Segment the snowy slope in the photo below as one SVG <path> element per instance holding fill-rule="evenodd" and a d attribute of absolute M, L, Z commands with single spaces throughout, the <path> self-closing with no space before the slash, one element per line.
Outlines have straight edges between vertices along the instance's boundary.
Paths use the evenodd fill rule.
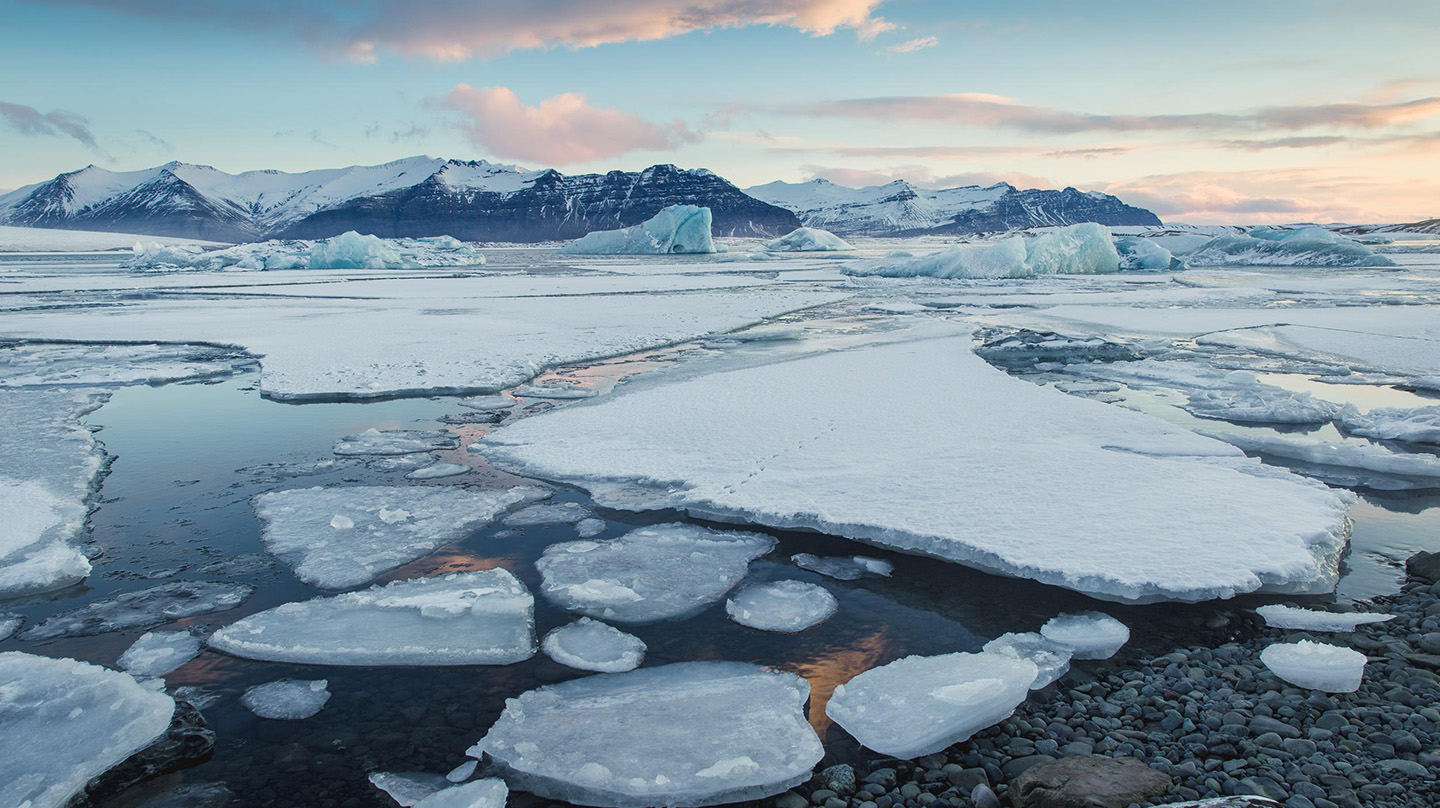
<path fill-rule="evenodd" d="M 62 252 L 66 253 L 129 250 L 139 241 L 171 245 L 221 246 L 220 243 L 189 239 L 179 239 L 136 234 L 26 227 L 0 226 L 0 253 Z"/>

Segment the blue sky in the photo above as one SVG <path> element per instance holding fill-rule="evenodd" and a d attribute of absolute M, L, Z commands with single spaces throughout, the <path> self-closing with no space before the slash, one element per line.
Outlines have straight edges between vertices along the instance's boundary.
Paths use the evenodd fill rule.
<path fill-rule="evenodd" d="M 342 2 L 257 0 L 0 0 L 5 27 L 0 66 L 0 188 L 13 188 L 92 163 L 121 171 L 178 159 L 235 171 L 260 168 L 292 170 L 386 161 L 414 154 L 487 159 L 572 172 L 639 168 L 658 162 L 711 168 L 740 185 L 823 176 L 853 185 L 905 178 L 932 186 L 1008 180 L 1018 185 L 1107 190 L 1180 221 L 1402 220 L 1440 215 L 1440 2 L 1393 0 L 1383 4 L 1321 0 L 1094 3 L 974 0 L 435 0 Z"/>

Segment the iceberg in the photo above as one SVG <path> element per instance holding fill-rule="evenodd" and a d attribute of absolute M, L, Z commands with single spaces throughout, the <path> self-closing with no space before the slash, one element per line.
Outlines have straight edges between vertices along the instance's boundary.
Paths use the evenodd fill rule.
<path fill-rule="evenodd" d="M 1046 639 L 1070 648 L 1074 659 L 1086 660 L 1107 659 L 1115 654 L 1130 638 L 1129 628 L 1111 616 L 1097 611 L 1072 614 L 1063 614 L 1049 620 L 1042 627 L 1040 633 Z"/>
<path fill-rule="evenodd" d="M 405 262 L 398 250 L 384 240 L 372 235 L 362 235 L 353 230 L 316 243 L 309 252 L 309 267 L 313 269 L 389 269 L 404 268 Z"/>
<path fill-rule="evenodd" d="M 442 430 L 380 430 L 372 428 L 363 432 L 343 437 L 334 444 L 333 453 L 343 456 L 389 456 L 455 449 L 459 444 L 459 439 L 452 433 Z"/>
<path fill-rule="evenodd" d="M 1346 405 L 1338 414 L 1336 420 L 1347 433 L 1377 440 L 1393 440 L 1434 445 L 1440 445 L 1440 406 L 1431 406 L 1411 408 L 1376 408 L 1363 413 L 1353 405 Z"/>
<path fill-rule="evenodd" d="M 447 236 L 420 238 L 386 239 L 351 231 L 324 240 L 269 240 L 206 251 L 194 245 L 138 242 L 123 265 L 127 269 L 146 270 L 194 269 L 198 270 L 397 269 L 483 265 L 486 259 L 478 247 Z"/>
<path fill-rule="evenodd" d="M 280 680 L 251 687 L 241 697 L 242 704 L 253 713 L 262 718 L 277 720 L 302 720 L 318 714 L 328 702 L 331 696 L 328 690 L 328 680 Z"/>
<path fill-rule="evenodd" d="M 17 652 L 0 653 L 0 778 L 0 805 L 30 808 L 63 808 L 83 792 L 89 781 L 165 736 L 176 706 L 170 697 L 140 684 L 130 675 L 70 659 L 56 659 Z"/>
<path fill-rule="evenodd" d="M 286 604 L 245 617 L 216 631 L 207 642 L 211 647 L 240 657 L 270 661 L 339 666 L 401 666 L 502 665 L 526 660 L 535 654 L 533 598 L 524 585 L 505 569 L 494 569 L 393 582 L 356 592 Z"/>
<path fill-rule="evenodd" d="M 1305 640 L 1292 643 L 1279 643 L 1268 646 L 1261 653 L 1261 662 L 1279 678 L 1298 687 L 1333 693 L 1355 692 L 1361 686 L 1367 656 L 1351 649 Z"/>
<path fill-rule="evenodd" d="M 28 629 L 21 636 L 28 641 L 48 640 L 65 637 L 81 637 L 132 629 L 147 628 L 184 618 L 230 610 L 244 603 L 255 590 L 248 584 L 195 581 L 180 581 L 124 593 L 94 601 L 88 605 L 55 615 Z"/>
<path fill-rule="evenodd" d="M 848 251 L 854 249 L 850 244 L 829 231 L 819 228 L 801 227 L 782 237 L 767 241 L 763 245 L 766 250 L 774 252 Z"/>
<path fill-rule="evenodd" d="M 1045 687 L 1057 680 L 1069 670 L 1074 650 L 1071 646 L 1048 639 L 1039 633 L 1028 632 L 1024 633 L 1006 633 L 986 643 L 983 647 L 984 652 L 1009 656 L 1030 661 L 1036 665 L 1038 673 L 1035 681 L 1030 684 L 1030 689 L 1035 690 Z"/>
<path fill-rule="evenodd" d="M 770 552 L 777 542 L 771 537 L 755 533 L 715 530 L 687 524 L 673 523 L 638 528 L 614 539 L 600 541 L 586 540 L 550 545 L 535 563 L 543 578 L 541 593 L 565 609 L 602 619 L 632 624 L 687 616 L 722 598 L 746 575 L 750 562 Z"/>
<path fill-rule="evenodd" d="M 795 633 L 803 631 L 827 620 L 838 610 L 838 604 L 834 596 L 822 586 L 799 581 L 786 580 L 774 582 L 751 584 L 737 591 L 727 600 L 726 611 L 730 618 L 740 625 L 764 631 Z"/>
<path fill-rule="evenodd" d="M 1108 229 L 1098 224 L 1085 223 L 1059 228 L 1028 238 L 1017 234 L 997 242 L 960 244 L 939 252 L 915 258 L 853 264 L 842 269 L 848 274 L 890 277 L 930 277 L 946 279 L 973 278 L 1025 278 L 1043 275 L 1115 273 L 1120 269 L 1120 258 Z"/>
<path fill-rule="evenodd" d="M 542 641 L 541 647 L 545 654 L 558 663 L 579 670 L 609 673 L 618 673 L 633 670 L 642 663 L 647 646 L 641 639 L 600 622 L 582 616 L 577 621 L 549 632 Z"/>
<path fill-rule="evenodd" d="M 824 557 L 806 553 L 791 555 L 791 562 L 799 567 L 837 580 L 852 581 L 868 576 L 890 577 L 893 572 L 893 566 L 890 562 L 866 556 L 834 557 Z"/>
<path fill-rule="evenodd" d="M 201 647 L 200 638 L 190 630 L 147 632 L 119 657 L 117 664 L 121 669 L 135 676 L 148 677 L 160 677 L 172 672 L 197 656 Z"/>
<path fill-rule="evenodd" d="M 804 678 L 755 665 L 735 662 L 687 662 L 577 679 L 533 690 L 507 701 L 505 710 L 486 735 L 467 752 L 474 757 L 489 755 L 511 786 L 550 799 L 611 808 L 645 808 L 649 806 L 705 806 L 753 800 L 777 794 L 808 780 L 825 751 L 803 713 L 810 687 Z"/>
<path fill-rule="evenodd" d="M 1369 247 L 1319 227 L 1307 227 L 1291 230 L 1258 226 L 1243 234 L 1220 235 L 1187 255 L 1185 259 L 1190 266 L 1316 266 L 1383 267 L 1396 266 L 1393 260 L 1376 253 Z"/>
<path fill-rule="evenodd" d="M 1394 619 L 1395 615 L 1379 613 L 1341 613 L 1311 610 L 1276 604 L 1258 607 L 1257 611 L 1269 626 L 1282 629 L 1327 632 L 1353 632 L 1358 626 L 1384 622 Z"/>
<path fill-rule="evenodd" d="M 1147 271 L 1180 271 L 1188 268 L 1185 262 L 1176 256 L 1168 249 L 1152 239 L 1126 236 L 1114 238 L 1115 247 L 1120 258 L 1120 268 Z"/>
<path fill-rule="evenodd" d="M 263 494 L 255 498 L 255 510 L 262 522 L 262 539 L 268 551 L 290 565 L 299 579 L 325 589 L 340 589 L 367 583 L 380 575 L 460 539 L 485 526 L 512 507 L 543 499 L 550 493 L 537 487 L 521 486 L 498 490 L 478 490 L 431 486 L 356 486 L 346 487 L 295 489 Z"/>
<path fill-rule="evenodd" d="M 561 246 L 560 254 L 595 254 L 602 255 L 625 254 L 681 254 L 718 252 L 711 236 L 712 215 L 709 208 L 690 205 L 671 205 L 661 210 L 652 218 L 640 224 L 611 231 L 596 231 Z"/>
<path fill-rule="evenodd" d="M 870 750 L 889 756 L 908 759 L 938 752 L 1008 718 L 1025 699 L 1039 672 L 1034 662 L 1008 655 L 985 653 L 955 653 L 937 656 L 910 656 L 864 672 L 837 687 L 827 705 L 826 714 Z"/>

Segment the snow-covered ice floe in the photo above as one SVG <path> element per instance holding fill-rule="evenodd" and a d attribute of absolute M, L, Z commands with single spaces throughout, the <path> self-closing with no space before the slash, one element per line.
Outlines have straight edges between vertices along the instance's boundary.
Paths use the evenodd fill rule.
<path fill-rule="evenodd" d="M 1068 672 L 1074 651 L 1071 646 L 1048 639 L 1039 633 L 1027 632 L 1023 633 L 1006 633 L 986 643 L 982 650 L 987 653 L 1006 655 L 1028 660 L 1036 665 L 1038 674 L 1030 689 L 1040 689 L 1052 683 Z"/>
<path fill-rule="evenodd" d="M 514 395 L 527 398 L 560 399 L 579 399 L 593 397 L 598 393 L 594 390 L 565 384 L 551 384 L 547 385 L 522 385 L 514 391 Z"/>
<path fill-rule="evenodd" d="M 575 622 L 552 630 L 542 640 L 541 647 L 545 654 L 558 663 L 574 669 L 608 673 L 617 673 L 633 670 L 642 663 L 647 646 L 643 641 L 634 636 L 601 622 L 582 617 Z"/>
<path fill-rule="evenodd" d="M 1043 275 L 1113 273 L 1119 271 L 1120 259 L 1107 228 L 1097 224 L 1086 223 L 1068 226 L 1029 237 L 1014 235 L 996 242 L 960 244 L 936 253 L 909 259 L 858 262 L 843 268 L 847 274 L 891 277 L 982 278 L 1019 278 Z"/>
<path fill-rule="evenodd" d="M 803 631 L 827 620 L 837 612 L 838 604 L 834 596 L 823 587 L 802 581 L 784 580 L 747 585 L 736 592 L 727 600 L 726 611 L 730 618 L 741 625 L 764 631 L 791 633 Z"/>
<path fill-rule="evenodd" d="M 1111 616 L 1098 612 L 1059 615 L 1045 623 L 1039 632 L 1046 639 L 1072 648 L 1072 658 L 1081 660 L 1106 659 L 1114 655 L 1130 638 L 1129 628 Z"/>
<path fill-rule="evenodd" d="M 524 661 L 535 654 L 533 598 L 525 586 L 506 570 L 494 569 L 393 582 L 356 592 L 286 604 L 246 617 L 216 631 L 207 642 L 212 647 L 241 657 L 271 661 L 342 666 L 398 666 L 498 665 Z"/>
<path fill-rule="evenodd" d="M 1369 247 L 1320 227 L 1307 227 L 1296 229 L 1256 227 L 1243 234 L 1220 235 L 1184 257 L 1191 266 L 1322 266 L 1383 267 L 1396 265 L 1391 259 L 1377 254 Z"/>
<path fill-rule="evenodd" d="M 487 456 L 502 467 L 587 488 L 601 506 L 632 510 L 680 509 L 705 518 L 814 530 L 1013 576 L 1025 577 L 1118 601 L 1203 600 L 1253 591 L 1314 592 L 1333 589 L 1348 530 L 1345 514 L 1354 497 L 1291 474 L 1270 475 L 1231 447 L 1141 414 L 1048 389 L 1012 377 L 976 357 L 966 334 L 857 348 L 625 391 L 597 405 L 546 412 L 495 431 L 483 439 Z M 905 408 L 870 393 L 875 389 L 907 390 Z M 917 333 L 954 333 L 937 323 Z"/>
<path fill-rule="evenodd" d="M 704 806 L 758 799 L 785 791 L 809 779 L 824 750 L 803 712 L 810 685 L 798 676 L 739 662 L 686 662 L 615 674 L 603 674 L 539 688 L 507 701 L 505 712 L 468 754 L 477 758 L 488 754 L 513 787 L 545 797 L 583 805 L 628 808 L 655 806 Z"/>
<path fill-rule="evenodd" d="M 201 639 L 191 630 L 147 632 L 119 657 L 117 664 L 121 669 L 136 676 L 151 677 L 164 676 L 188 662 L 200 653 Z"/>
<path fill-rule="evenodd" d="M 124 266 L 131 269 L 272 270 L 310 269 L 407 269 L 483 265 L 486 259 L 477 246 L 446 236 L 419 238 L 386 239 L 351 231 L 324 240 L 270 240 L 207 251 L 197 246 L 149 241 L 137 242 Z"/>
<path fill-rule="evenodd" d="M 1353 632 L 1358 626 L 1384 622 L 1394 619 L 1395 615 L 1378 613 L 1339 613 L 1298 608 L 1279 604 L 1272 604 L 1260 607 L 1256 610 L 1269 626 L 1283 629 L 1309 631 L 1332 632 Z"/>
<path fill-rule="evenodd" d="M 249 584 L 196 581 L 178 581 L 139 590 L 121 593 L 51 617 L 25 631 L 21 637 L 31 641 L 96 635 L 109 632 L 152 627 L 183 618 L 225 611 L 243 604 L 255 590 Z"/>
<path fill-rule="evenodd" d="M 1379 440 L 1396 440 L 1413 443 L 1440 445 L 1440 406 L 1431 406 L 1412 408 L 1376 408 L 1363 413 L 1353 405 L 1347 405 L 1338 414 L 1337 421 L 1348 433 Z"/>
<path fill-rule="evenodd" d="M 771 537 L 755 533 L 714 530 L 693 525 L 674 523 L 637 528 L 616 539 L 573 541 L 549 546 L 535 564 L 543 577 L 542 594 L 564 608 L 597 618 L 629 623 L 648 622 L 687 616 L 724 597 L 746 574 L 751 561 L 771 551 L 777 542 Z"/>
<path fill-rule="evenodd" d="M 711 237 L 712 215 L 709 208 L 690 205 L 671 205 L 661 210 L 652 218 L 640 224 L 611 231 L 595 231 L 562 246 L 559 251 L 563 254 L 681 254 L 718 252 Z"/>
<path fill-rule="evenodd" d="M 17 652 L 0 653 L 0 773 L 0 805 L 30 808 L 63 808 L 96 777 L 162 737 L 169 728 L 175 705 L 171 697 L 141 685 L 130 675 L 70 659 L 56 659 Z"/>
<path fill-rule="evenodd" d="M 318 714 L 328 702 L 331 696 L 328 690 L 328 680 L 280 680 L 251 687 L 241 697 L 242 704 L 253 713 L 262 718 L 277 720 L 302 720 Z"/>
<path fill-rule="evenodd" d="M 798 567 L 838 580 L 849 581 L 856 580 L 869 575 L 888 577 L 893 574 L 893 566 L 890 562 L 880 559 L 864 556 L 835 557 L 802 553 L 791 556 L 791 561 Z"/>
<path fill-rule="evenodd" d="M 529 485 L 497 490 L 479 490 L 426 486 L 351 486 L 345 487 L 297 489 L 263 494 L 255 498 L 255 509 L 263 524 L 262 540 L 270 552 L 292 566 L 297 577 L 321 588 L 338 589 L 367 583 L 383 573 L 421 557 L 488 524 L 510 508 L 544 498 L 550 492 Z"/>
<path fill-rule="evenodd" d="M 956 653 L 937 656 L 910 656 L 864 672 L 836 688 L 826 707 L 826 713 L 867 748 L 892 757 L 912 758 L 937 752 L 1007 718 L 1026 697 L 1038 674 L 1036 663 L 1010 655 L 989 653 Z"/>
<path fill-rule="evenodd" d="M 1367 658 L 1364 654 L 1347 648 L 1305 640 L 1292 643 L 1279 643 L 1268 646 L 1261 653 L 1261 660 L 1268 669 L 1284 681 L 1299 687 L 1335 693 L 1348 693 L 1358 690 L 1362 681 Z"/>
<path fill-rule="evenodd" d="M 847 251 L 854 249 L 849 243 L 829 231 L 819 228 L 801 227 L 782 237 L 767 241 L 763 245 L 766 250 L 774 252 Z"/>
<path fill-rule="evenodd" d="M 1248 452 L 1256 452 L 1319 466 L 1361 470 L 1382 475 L 1416 479 L 1418 486 L 1433 486 L 1440 477 L 1440 455 L 1421 453 L 1401 453 L 1376 444 L 1363 444 L 1320 442 L 1278 434 L 1224 433 L 1206 433 Z"/>
<path fill-rule="evenodd" d="M 453 449 L 459 446 L 458 437 L 444 430 L 381 430 L 372 428 L 363 432 L 345 436 L 335 443 L 333 449 L 335 454 L 343 456 L 389 456 Z"/>

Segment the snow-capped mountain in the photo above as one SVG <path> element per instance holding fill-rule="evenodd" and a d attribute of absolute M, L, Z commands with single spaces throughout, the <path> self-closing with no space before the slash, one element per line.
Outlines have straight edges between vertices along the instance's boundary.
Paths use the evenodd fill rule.
<path fill-rule="evenodd" d="M 841 235 L 893 236 L 932 233 L 975 233 L 1092 222 L 1110 226 L 1162 224 L 1149 210 L 1128 205 L 1113 196 L 1067 188 L 1063 190 L 1021 190 L 1004 182 L 987 187 L 971 186 L 946 189 L 924 189 L 900 180 L 883 185 L 851 188 L 820 179 L 802 183 L 774 182 L 745 189 L 749 195 L 795 212 L 804 225 L 823 228 Z"/>
<path fill-rule="evenodd" d="M 328 237 L 351 229 L 386 237 L 449 235 L 465 240 L 527 242 L 574 238 L 594 230 L 613 229 L 642 222 L 667 205 L 682 203 L 711 207 L 716 235 L 779 236 L 800 225 L 793 212 L 752 198 L 713 172 L 658 165 L 642 171 L 566 176 L 552 169 L 531 171 L 508 165 L 414 157 L 385 164 L 289 173 L 270 170 L 229 174 L 210 167 L 176 162 L 140 171 L 112 172 L 94 165 L 0 195 L 0 224 L 137 233 L 228 241 Z"/>

